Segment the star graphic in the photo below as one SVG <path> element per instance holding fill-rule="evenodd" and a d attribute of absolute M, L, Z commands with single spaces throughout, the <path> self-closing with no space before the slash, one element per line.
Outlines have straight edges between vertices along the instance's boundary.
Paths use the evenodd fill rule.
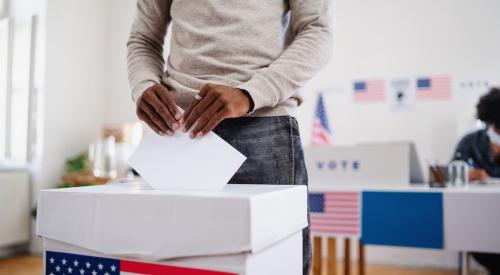
<path fill-rule="evenodd" d="M 51 272 L 49 275 L 55 275 L 55 274 Z"/>
<path fill-rule="evenodd" d="M 72 273 L 73 269 L 70 267 L 67 269 L 68 273 Z"/>
<path fill-rule="evenodd" d="M 97 273 L 94 269 L 94 271 L 92 271 L 92 275 L 97 275 Z"/>
<path fill-rule="evenodd" d="M 66 265 L 67 260 L 63 258 L 62 261 L 62 265 Z"/>
<path fill-rule="evenodd" d="M 105 275 L 111 275 L 107 272 L 105 273 L 103 274 Z"/>
<path fill-rule="evenodd" d="M 90 269 L 91 265 L 89 262 L 88 262 L 87 261 L 85 265 L 87 266 L 85 267 Z"/>
<path fill-rule="evenodd" d="M 85 271 L 82 269 L 79 270 L 79 271 L 81 275 L 85 274 Z"/>
<path fill-rule="evenodd" d="M 49 260 L 52 265 L 55 261 L 55 260 L 52 256 Z"/>
<path fill-rule="evenodd" d="M 57 273 L 58 272 L 59 272 L 61 268 L 58 266 L 55 267 Z"/>
<path fill-rule="evenodd" d="M 115 272 L 116 270 L 116 266 L 113 265 L 110 267 L 112 272 Z"/>
<path fill-rule="evenodd" d="M 103 266 L 100 262 L 98 265 L 98 269 L 101 270 L 103 269 Z"/>
<path fill-rule="evenodd" d="M 73 263 L 75 267 L 78 266 L 79 263 L 76 259 Z"/>

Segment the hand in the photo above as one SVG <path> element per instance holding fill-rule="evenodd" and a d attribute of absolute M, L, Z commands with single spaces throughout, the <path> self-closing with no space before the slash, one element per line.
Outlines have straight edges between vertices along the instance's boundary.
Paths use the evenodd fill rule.
<path fill-rule="evenodd" d="M 472 169 L 470 170 L 469 171 L 469 181 L 486 181 L 490 178 L 486 171 L 482 169 Z"/>
<path fill-rule="evenodd" d="M 166 135 L 172 136 L 179 127 L 180 126 L 178 121 L 181 117 L 181 115 L 178 111 L 175 103 L 168 91 L 162 84 L 156 84 L 146 90 L 139 99 L 136 112 L 138 117 L 146 123 L 153 130 L 160 135 Z"/>
<path fill-rule="evenodd" d="M 183 124 L 183 131 L 186 132 L 196 123 L 194 128 L 190 135 L 191 138 L 200 137 L 205 135 L 216 127 L 220 122 L 226 118 L 230 118 L 241 117 L 250 111 L 251 103 L 251 98 L 248 96 L 241 90 L 227 86 L 211 84 L 207 84 L 203 86 L 198 95 L 201 99 L 197 100 L 195 99 L 188 107 L 181 120 Z"/>

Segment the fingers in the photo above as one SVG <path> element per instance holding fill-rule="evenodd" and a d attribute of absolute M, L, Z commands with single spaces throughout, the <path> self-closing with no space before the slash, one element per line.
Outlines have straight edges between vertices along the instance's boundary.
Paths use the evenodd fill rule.
<path fill-rule="evenodd" d="M 200 137 L 205 135 L 211 131 L 221 122 L 226 118 L 228 114 L 226 110 L 221 109 L 213 116 L 211 118 L 208 122 L 201 130 L 197 135 L 197 136 L 201 136 Z"/>
<path fill-rule="evenodd" d="M 205 132 L 201 132 L 202 128 L 203 130 L 207 124 L 219 111 L 223 109 L 224 105 L 222 101 L 218 100 L 215 100 L 203 114 L 201 115 L 197 121 L 195 126 L 190 135 L 192 139 L 193 138 L 196 137 L 200 137 L 208 132 L 213 129 L 214 128 L 212 128 Z"/>
<path fill-rule="evenodd" d="M 137 116 L 143 121 L 152 129 L 157 133 L 161 135 L 162 135 L 162 131 L 161 128 L 156 125 L 149 117 L 146 113 L 142 111 L 138 111 Z"/>
<path fill-rule="evenodd" d="M 190 115 L 193 109 L 200 101 L 201 100 L 196 99 L 192 101 L 192 102 L 185 111 L 182 118 L 180 122 L 183 123 L 184 123 L 186 118 Z M 207 85 L 204 85 L 197 95 L 202 98 L 205 97 L 208 92 L 209 87 L 212 85 L 208 84 L 205 84 Z"/>
<path fill-rule="evenodd" d="M 159 99 L 167 108 L 172 117 L 174 117 L 177 121 L 181 118 L 181 114 L 178 112 L 177 107 L 175 103 L 171 98 L 171 97 L 166 89 L 166 88 L 161 85 L 156 85 L 154 86 L 156 94 Z"/>
<path fill-rule="evenodd" d="M 179 126 L 173 114 L 177 113 L 174 107 L 172 112 L 170 111 L 171 105 L 171 100 L 164 95 L 162 97 L 167 102 L 162 102 L 158 96 L 156 92 L 148 92 L 142 96 L 144 102 L 148 104 L 143 106 L 149 106 L 154 110 L 146 110 L 151 108 L 147 108 L 143 110 L 150 116 L 150 118 L 154 120 L 158 114 L 162 121 L 163 120 L 164 124 L 168 126 L 168 129 L 161 129 L 166 131 L 171 129 L 176 130 Z M 152 113 L 156 113 L 155 117 Z M 156 88 L 153 90 L 156 91 Z"/>
<path fill-rule="evenodd" d="M 200 116 L 206 112 L 208 108 L 217 98 L 218 97 L 216 93 L 207 93 L 206 95 L 202 97 L 202 98 L 199 102 L 195 104 L 190 113 L 184 116 L 184 126 L 183 131 L 187 132 L 199 118 Z"/>
<path fill-rule="evenodd" d="M 142 113 L 145 113 L 147 117 L 146 119 L 142 119 L 147 123 L 147 121 L 150 121 L 160 130 L 156 131 L 159 135 L 163 135 L 165 134 L 169 135 L 173 135 L 173 131 L 171 129 L 157 113 L 152 106 L 145 102 L 141 105 L 141 109 L 139 111 L 138 115 Z"/>

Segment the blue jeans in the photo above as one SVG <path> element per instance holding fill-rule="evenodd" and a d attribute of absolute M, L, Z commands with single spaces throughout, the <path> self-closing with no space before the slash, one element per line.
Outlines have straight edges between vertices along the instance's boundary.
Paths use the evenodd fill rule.
<path fill-rule="evenodd" d="M 275 117 L 244 117 L 233 119 L 226 119 L 215 128 L 213 131 L 247 157 L 247 159 L 236 173 L 231 179 L 229 183 L 240 184 L 260 184 L 307 185 L 307 174 L 298 126 L 296 119 L 290 116 L 279 116 Z M 303 229 L 303 275 L 309 274 L 311 255 L 311 243 L 309 227 Z"/>

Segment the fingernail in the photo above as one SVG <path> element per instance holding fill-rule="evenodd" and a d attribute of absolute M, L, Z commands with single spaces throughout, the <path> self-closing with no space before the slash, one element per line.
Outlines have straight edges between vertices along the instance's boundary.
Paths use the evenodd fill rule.
<path fill-rule="evenodd" d="M 160 131 L 157 133 L 161 136 L 163 136 L 165 134 L 161 131 Z"/>
<path fill-rule="evenodd" d="M 190 134 L 190 138 L 193 139 L 195 138 L 195 135 L 192 131 Z"/>
<path fill-rule="evenodd" d="M 176 130 L 178 129 L 179 125 L 177 123 L 173 123 L 172 126 L 173 129 Z"/>
<path fill-rule="evenodd" d="M 182 124 L 184 123 L 184 118 L 181 118 L 179 122 Z"/>
<path fill-rule="evenodd" d="M 204 133 L 200 132 L 197 134 L 197 138 L 199 138 L 203 136 L 203 134 Z"/>
<path fill-rule="evenodd" d="M 182 130 L 184 133 L 188 131 L 187 130 L 185 126 L 184 127 L 183 125 Z"/>
<path fill-rule="evenodd" d="M 178 113 L 176 113 L 175 116 L 176 120 L 177 120 L 181 119 L 181 115 Z"/>
<path fill-rule="evenodd" d="M 174 133 L 171 131 L 167 131 L 167 135 L 172 136 Z"/>

